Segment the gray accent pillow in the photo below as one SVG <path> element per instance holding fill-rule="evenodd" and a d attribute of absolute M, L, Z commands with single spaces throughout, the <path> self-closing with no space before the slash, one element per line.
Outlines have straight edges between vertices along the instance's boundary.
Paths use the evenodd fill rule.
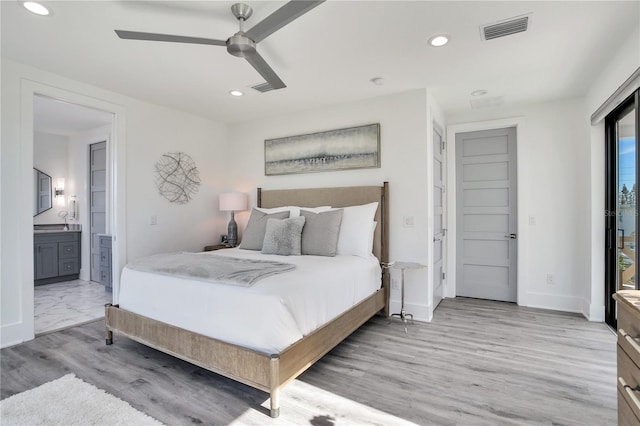
<path fill-rule="evenodd" d="M 342 208 L 324 212 L 316 213 L 309 211 L 301 210 L 301 216 L 307 218 L 302 232 L 301 245 L 301 251 L 303 255 L 308 255 L 327 256 L 332 257 L 336 255 L 338 240 L 343 213 Z"/>
<path fill-rule="evenodd" d="M 262 249 L 262 254 L 289 255 L 301 255 L 301 235 L 306 219 L 302 216 L 280 220 L 270 218 L 267 222 Z"/>
<path fill-rule="evenodd" d="M 253 250 L 262 250 L 264 238 L 267 222 L 270 219 L 285 219 L 289 217 L 290 212 L 286 211 L 269 214 L 253 209 L 252 210 L 249 221 L 244 231 L 242 241 L 239 247 L 242 249 Z"/>

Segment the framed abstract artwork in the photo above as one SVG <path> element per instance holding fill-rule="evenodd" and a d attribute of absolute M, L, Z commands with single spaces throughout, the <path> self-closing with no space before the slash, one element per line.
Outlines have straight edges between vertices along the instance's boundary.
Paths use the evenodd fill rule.
<path fill-rule="evenodd" d="M 353 169 L 370 168 L 379 168 L 381 164 L 380 159 L 380 123 L 361 126 L 332 130 L 308 134 L 265 140 L 265 175 L 269 176 L 274 175 L 319 172 Z"/>

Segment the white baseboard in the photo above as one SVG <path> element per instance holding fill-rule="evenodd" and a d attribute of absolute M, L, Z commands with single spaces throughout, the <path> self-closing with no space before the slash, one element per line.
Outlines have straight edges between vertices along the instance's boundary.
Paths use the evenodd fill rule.
<path fill-rule="evenodd" d="M 587 300 L 583 298 L 583 308 L 582 312 L 585 317 L 590 321 L 595 322 L 604 322 L 605 318 L 605 305 L 598 305 L 591 303 Z"/>
<path fill-rule="evenodd" d="M 23 323 L 15 323 L 0 327 L 0 347 L 3 348 L 16 345 L 35 338 L 35 335 L 32 334 L 28 335 L 25 332 L 26 325 Z"/>
<path fill-rule="evenodd" d="M 431 322 L 433 318 L 433 307 L 429 305 L 415 303 L 411 303 L 405 302 L 405 312 L 412 314 L 415 321 L 427 322 Z M 389 314 L 399 313 L 401 309 L 401 305 L 400 300 L 391 300 L 389 304 Z"/>
<path fill-rule="evenodd" d="M 563 296 L 538 293 L 528 293 L 526 306 L 528 307 L 545 309 L 576 313 L 582 314 L 587 320 L 594 322 L 604 322 L 605 307 L 602 305 L 591 304 L 585 299 L 572 296 Z"/>
<path fill-rule="evenodd" d="M 583 304 L 583 299 L 575 296 L 565 296 L 553 294 L 537 293 L 530 293 L 532 292 L 526 294 L 526 303 L 524 306 L 535 308 L 546 309 L 566 312 L 579 313 L 584 315 Z"/>

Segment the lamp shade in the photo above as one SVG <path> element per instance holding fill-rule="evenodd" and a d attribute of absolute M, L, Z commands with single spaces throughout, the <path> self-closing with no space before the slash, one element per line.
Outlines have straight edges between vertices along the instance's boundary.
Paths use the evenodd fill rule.
<path fill-rule="evenodd" d="M 247 199 L 246 194 L 242 193 L 224 193 L 220 194 L 219 201 L 219 207 L 220 211 L 242 211 L 247 209 Z"/>

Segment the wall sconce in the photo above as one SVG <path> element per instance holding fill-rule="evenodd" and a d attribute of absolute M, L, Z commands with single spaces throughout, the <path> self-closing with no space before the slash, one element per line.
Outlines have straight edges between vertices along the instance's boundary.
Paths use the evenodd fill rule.
<path fill-rule="evenodd" d="M 64 207 L 65 205 L 64 190 L 65 182 L 64 178 L 58 178 L 56 188 L 55 186 L 54 194 L 56 198 L 58 207 Z"/>
<path fill-rule="evenodd" d="M 237 225 L 234 219 L 234 211 L 242 211 L 247 209 L 247 198 L 245 193 L 224 193 L 220 194 L 219 203 L 219 209 L 222 211 L 231 211 L 231 219 L 228 225 L 227 241 L 230 246 L 235 247 L 237 243 Z"/>
<path fill-rule="evenodd" d="M 57 180 L 57 184 L 55 188 L 55 195 L 56 197 L 63 196 L 64 194 L 64 188 L 65 182 L 64 178 L 60 178 Z"/>

